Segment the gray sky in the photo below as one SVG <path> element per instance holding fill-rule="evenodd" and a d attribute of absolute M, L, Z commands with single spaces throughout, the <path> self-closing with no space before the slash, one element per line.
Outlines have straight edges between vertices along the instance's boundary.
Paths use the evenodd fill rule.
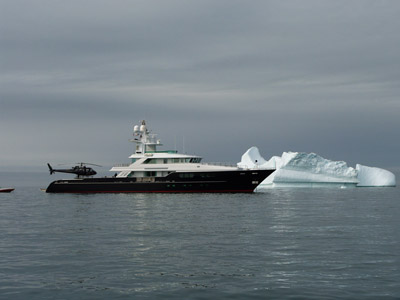
<path fill-rule="evenodd" d="M 162 0 L 158 1 L 144 0 L 69 0 L 0 0 L 0 168 L 45 167 L 45 162 L 58 163 L 86 161 L 109 166 L 115 163 L 124 163 L 133 151 L 133 144 L 129 143 L 134 125 L 144 118 L 167 147 L 203 156 L 208 161 L 238 162 L 242 154 L 251 146 L 257 146 L 266 160 L 285 151 L 315 152 L 328 159 L 346 161 L 352 167 L 357 163 L 388 168 L 399 168 L 400 88 L 400 1 L 339 1 L 310 1 Z"/>

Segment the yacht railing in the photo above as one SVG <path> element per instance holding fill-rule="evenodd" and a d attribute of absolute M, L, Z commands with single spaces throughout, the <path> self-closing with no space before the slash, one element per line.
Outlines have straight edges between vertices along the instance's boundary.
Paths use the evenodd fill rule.
<path fill-rule="evenodd" d="M 179 152 L 176 150 L 168 150 L 160 151 L 156 150 L 158 151 L 146 151 L 146 153 L 164 153 L 175 154 Z"/>
<path fill-rule="evenodd" d="M 125 163 L 127 164 L 116 164 L 112 166 L 114 167 L 128 167 L 131 165 L 129 164 Z"/>
<path fill-rule="evenodd" d="M 218 166 L 235 167 L 236 167 L 238 166 L 234 163 L 228 162 L 202 162 L 201 164 L 205 165 Z"/>
<path fill-rule="evenodd" d="M 237 167 L 240 169 L 245 170 L 255 170 L 259 169 L 258 165 L 252 167 L 245 165 L 241 165 Z"/>

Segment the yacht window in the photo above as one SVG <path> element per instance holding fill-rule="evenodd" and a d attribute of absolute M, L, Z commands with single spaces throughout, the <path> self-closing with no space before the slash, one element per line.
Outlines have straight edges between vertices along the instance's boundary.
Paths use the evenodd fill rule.
<path fill-rule="evenodd" d="M 146 176 L 144 177 L 154 177 L 158 174 L 157 173 L 156 171 L 146 171 L 144 175 Z"/>
<path fill-rule="evenodd" d="M 183 173 L 178 175 L 180 176 L 178 177 L 183 178 L 193 178 L 194 176 L 194 174 L 192 173 Z"/>
<path fill-rule="evenodd" d="M 216 176 L 215 174 L 211 173 L 202 173 L 199 175 L 203 178 L 215 178 Z"/>
<path fill-rule="evenodd" d="M 156 164 L 157 163 L 157 159 L 150 158 L 148 159 L 142 163 L 146 164 Z"/>

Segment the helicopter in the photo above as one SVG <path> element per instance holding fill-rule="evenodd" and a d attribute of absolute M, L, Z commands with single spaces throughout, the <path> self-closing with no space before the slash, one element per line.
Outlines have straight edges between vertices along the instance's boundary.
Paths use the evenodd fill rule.
<path fill-rule="evenodd" d="M 54 172 L 69 173 L 76 174 L 78 178 L 82 176 L 92 176 L 97 174 L 97 172 L 91 168 L 86 166 L 87 165 L 91 165 L 101 167 L 101 166 L 94 164 L 86 163 L 80 162 L 82 163 L 76 163 L 77 165 L 69 169 L 53 169 L 51 165 L 48 162 L 47 164 L 49 168 L 50 175 L 56 173 Z"/>

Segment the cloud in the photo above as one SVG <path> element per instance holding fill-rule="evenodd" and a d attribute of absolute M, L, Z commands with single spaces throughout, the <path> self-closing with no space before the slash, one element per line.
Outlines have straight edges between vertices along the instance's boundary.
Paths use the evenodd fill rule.
<path fill-rule="evenodd" d="M 236 161 L 249 146 L 258 145 L 265 156 L 279 154 L 284 151 L 311 151 L 356 163 L 358 155 L 367 166 L 369 161 L 383 165 L 398 164 L 399 143 L 395 137 L 398 129 L 400 62 L 398 51 L 400 44 L 398 33 L 400 5 L 395 0 L 382 3 L 374 1 L 185 1 L 173 0 L 151 2 L 147 1 L 36 1 L 13 0 L 0 2 L 0 139 L 14 141 L 3 147 L 0 157 L 0 165 L 39 164 L 47 157 L 62 161 L 67 153 L 77 159 L 82 156 L 97 155 L 96 162 L 124 159 L 130 146 L 126 144 L 132 125 L 146 118 L 169 146 L 185 136 L 185 148 L 215 160 Z"/>

